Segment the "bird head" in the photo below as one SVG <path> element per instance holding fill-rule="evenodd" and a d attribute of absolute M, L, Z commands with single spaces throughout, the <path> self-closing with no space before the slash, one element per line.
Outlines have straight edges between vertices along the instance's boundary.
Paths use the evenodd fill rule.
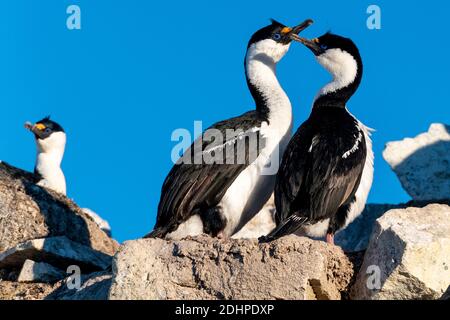
<path fill-rule="evenodd" d="M 49 116 L 39 121 L 34 124 L 27 122 L 25 124 L 25 128 L 32 132 L 34 134 L 39 150 L 45 152 L 52 151 L 52 149 L 59 149 L 65 146 L 66 140 L 66 135 L 63 128 L 57 123 L 51 120 Z"/>
<path fill-rule="evenodd" d="M 286 54 L 293 39 L 292 34 L 298 35 L 302 31 L 311 25 L 313 21 L 309 19 L 294 27 L 288 27 L 274 20 L 273 19 L 271 24 L 255 32 L 248 43 L 248 53 L 253 57 L 257 56 L 263 59 L 270 59 L 274 63 L 278 63 L 283 57 Z"/>
<path fill-rule="evenodd" d="M 303 38 L 295 34 L 291 35 L 292 39 L 303 44 L 312 51 L 321 65 L 326 69 L 336 78 L 356 78 L 358 71 L 361 73 L 362 63 L 360 54 L 358 48 L 351 39 L 336 35 L 329 32 L 320 37 L 311 40 Z"/>

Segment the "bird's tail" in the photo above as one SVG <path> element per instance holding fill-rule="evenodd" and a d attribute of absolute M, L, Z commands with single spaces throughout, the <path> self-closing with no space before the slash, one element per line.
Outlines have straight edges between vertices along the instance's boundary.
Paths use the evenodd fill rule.
<path fill-rule="evenodd" d="M 283 221 L 277 225 L 277 227 L 266 236 L 260 237 L 259 240 L 260 243 L 266 243 L 274 241 L 280 238 L 291 234 L 296 232 L 300 227 L 306 223 L 308 219 L 306 217 L 302 217 L 295 214 L 293 214 Z"/>
<path fill-rule="evenodd" d="M 143 237 L 143 239 L 154 238 L 164 238 L 167 233 L 165 229 L 163 228 L 155 228 L 155 229 Z"/>

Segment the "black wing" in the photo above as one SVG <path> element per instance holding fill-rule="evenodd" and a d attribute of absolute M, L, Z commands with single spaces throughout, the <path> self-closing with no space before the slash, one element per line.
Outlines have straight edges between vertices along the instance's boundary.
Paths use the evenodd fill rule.
<path fill-rule="evenodd" d="M 334 216 L 340 207 L 350 202 L 359 186 L 367 154 L 365 136 L 355 119 L 349 115 L 339 113 L 329 118 L 323 114 L 319 120 L 315 114 L 299 128 L 287 148 L 278 174 L 275 190 L 276 215 L 277 227 L 268 237 L 274 239 L 294 232 L 302 225 L 306 223 L 315 223 Z"/>
<path fill-rule="evenodd" d="M 178 226 L 193 215 L 218 205 L 228 188 L 245 168 L 256 159 L 264 142 L 261 138 L 259 129 L 263 120 L 253 111 L 241 116 L 217 123 L 205 131 L 213 135 L 209 137 L 204 136 L 197 148 L 195 143 L 188 149 L 180 160 L 172 169 L 163 184 L 155 229 L 149 236 L 162 237 L 175 230 Z M 215 157 L 223 159 L 215 163 L 207 162 L 208 157 Z M 216 133 L 221 133 L 224 140 L 211 138 Z M 230 149 L 234 152 L 226 152 Z"/>

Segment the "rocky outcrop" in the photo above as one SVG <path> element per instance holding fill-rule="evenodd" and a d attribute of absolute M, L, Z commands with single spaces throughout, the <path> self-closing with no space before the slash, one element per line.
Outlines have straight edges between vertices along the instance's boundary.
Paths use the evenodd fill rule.
<path fill-rule="evenodd" d="M 8 281 L 4 281 L 0 280 L 0 301 L 3 300 L 42 300 L 50 294 L 54 290 L 54 286 L 50 284 L 40 283 L 37 284 L 33 283 L 24 283 Z"/>
<path fill-rule="evenodd" d="M 404 209 L 412 207 L 415 208 L 422 208 L 432 204 L 443 204 L 450 205 L 450 200 L 441 200 L 437 201 L 411 201 L 407 203 L 395 205 L 387 204 L 367 204 L 361 215 L 345 229 L 337 234 L 335 237 L 335 244 L 339 246 L 347 252 L 357 252 L 366 250 L 368 246 L 376 220 L 381 217 L 390 210 L 395 209 Z"/>
<path fill-rule="evenodd" d="M 98 251 L 93 250 L 76 242 L 70 240 L 65 237 L 49 237 L 51 238 L 39 239 L 27 241 L 5 251 L 0 253 L 0 269 L 13 269 L 22 266 L 27 259 L 39 262 L 46 262 L 61 269 L 66 270 L 68 266 L 73 265 L 79 266 L 83 272 L 89 272 L 107 269 L 111 264 L 111 256 Z"/>
<path fill-rule="evenodd" d="M 438 299 L 442 297 L 450 285 L 450 206 L 435 204 L 422 208 L 412 208 L 391 210 L 376 222 L 369 246 L 365 255 L 364 261 L 351 294 L 352 299 L 368 299 L 379 300 L 390 299 L 401 300 L 424 299 Z"/>
<path fill-rule="evenodd" d="M 354 221 L 344 230 L 336 234 L 335 239 L 335 243 L 347 252 L 356 252 L 366 250 L 369 244 L 370 238 L 375 221 L 391 209 L 405 206 L 400 205 L 378 204 L 368 204 L 360 216 Z"/>
<path fill-rule="evenodd" d="M 96 222 L 73 202 L 64 196 L 35 185 L 33 175 L 4 163 L 0 163 L 0 299 L 42 299 L 46 297 L 57 288 L 61 288 L 62 283 L 52 284 L 68 276 L 66 271 L 69 266 L 77 266 L 84 277 L 91 272 L 108 269 L 111 265 L 112 257 L 119 245 L 97 226 Z"/>
<path fill-rule="evenodd" d="M 206 237 L 201 237 L 172 242 L 159 239 L 149 239 L 126 242 L 114 258 L 112 286 L 109 295 L 109 299 L 291 299 L 313 300 L 340 299 L 350 282 L 353 275 L 352 264 L 340 248 L 305 238 L 291 236 L 269 244 L 260 244 L 255 240 L 231 240 L 223 241 Z"/>
<path fill-rule="evenodd" d="M 450 196 L 450 126 L 442 124 L 433 124 L 427 133 L 423 133 L 415 138 L 407 138 L 402 141 L 392 142 L 388 143 L 383 155 L 385 159 L 390 165 L 400 179 L 403 187 L 414 200 L 435 200 L 448 199 Z"/>
<path fill-rule="evenodd" d="M 112 275 L 107 272 L 100 272 L 82 276 L 80 282 L 80 288 L 70 288 L 68 285 L 69 279 L 64 280 L 57 285 L 55 290 L 52 293 L 45 297 L 45 300 L 107 300 L 108 298 L 109 290 L 111 286 L 111 281 Z"/>
<path fill-rule="evenodd" d="M 17 280 L 18 282 L 37 283 L 54 283 L 66 277 L 68 275 L 63 271 L 56 268 L 49 264 L 41 262 L 37 262 L 27 259 L 24 263 Z"/>
<path fill-rule="evenodd" d="M 113 240 L 99 228 L 95 222 L 88 216 L 73 202 L 64 196 L 46 189 L 36 186 L 31 174 L 0 162 L 0 252 L 4 251 L 28 240 L 39 239 L 50 237 L 64 236 L 73 241 L 109 255 L 114 254 L 118 246 L 117 242 Z"/>
<path fill-rule="evenodd" d="M 81 210 L 87 215 L 97 224 L 99 228 L 103 231 L 110 237 L 112 237 L 112 231 L 109 222 L 104 219 L 99 215 L 95 212 L 88 208 L 82 208 Z"/>

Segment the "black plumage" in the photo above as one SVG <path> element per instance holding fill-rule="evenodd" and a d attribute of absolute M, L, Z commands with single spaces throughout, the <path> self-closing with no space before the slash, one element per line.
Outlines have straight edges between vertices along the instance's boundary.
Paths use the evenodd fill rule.
<path fill-rule="evenodd" d="M 330 233 L 334 233 L 344 224 L 346 216 L 346 208 L 352 201 L 361 179 L 367 152 L 364 134 L 359 128 L 356 120 L 343 108 L 315 108 L 310 117 L 298 130 L 287 147 L 279 171 L 275 188 L 275 202 L 277 210 L 276 218 L 277 228 L 269 235 L 267 240 L 272 240 L 296 232 L 303 224 L 314 224 L 330 217 Z M 343 156 L 355 147 L 355 150 L 346 157 Z"/>

